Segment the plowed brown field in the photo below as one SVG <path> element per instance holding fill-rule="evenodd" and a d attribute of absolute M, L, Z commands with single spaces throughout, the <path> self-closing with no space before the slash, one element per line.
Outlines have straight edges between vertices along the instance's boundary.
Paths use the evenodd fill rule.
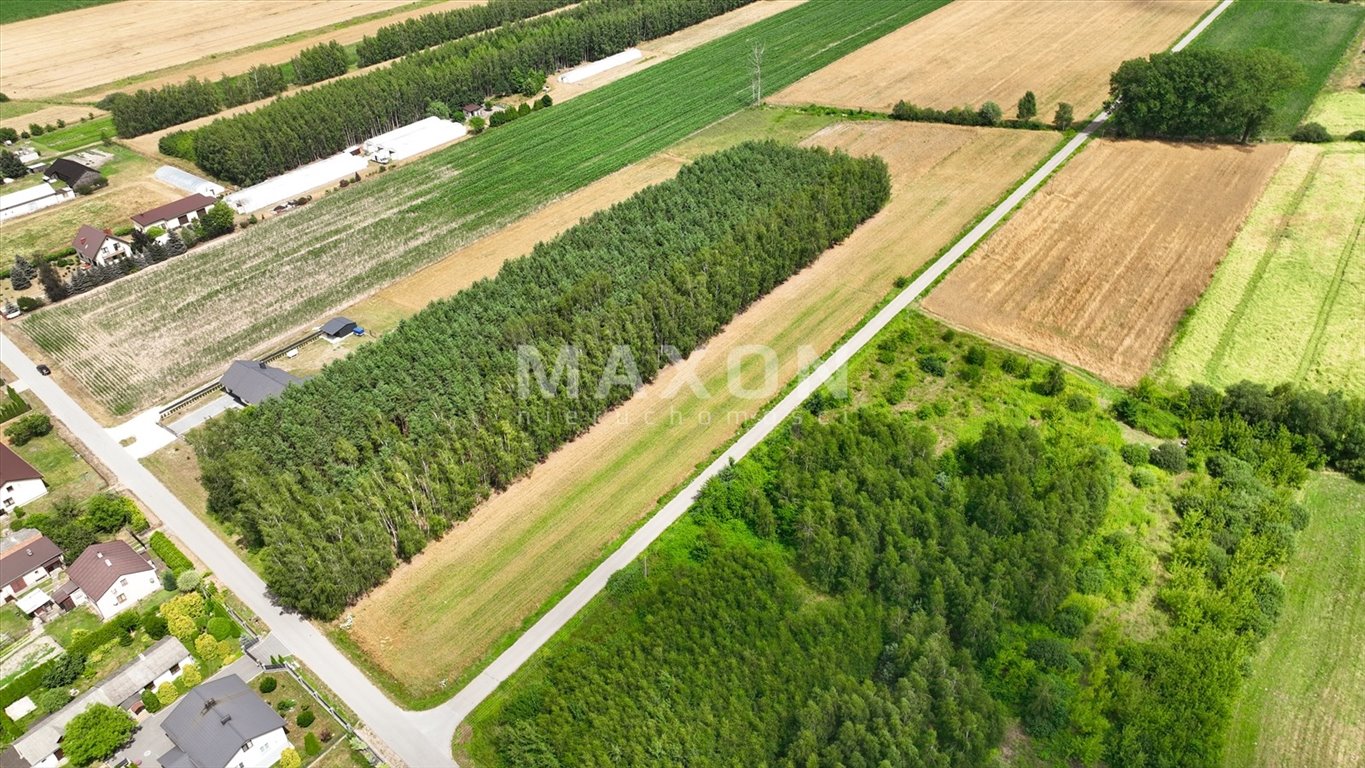
<path fill-rule="evenodd" d="M 829 105 L 886 112 L 901 98 L 922 106 L 947 108 L 996 100 L 1011 117 L 1018 99 L 1029 89 L 1036 93 L 1041 118 L 1050 119 L 1058 102 L 1072 103 L 1078 119 L 1098 109 L 1107 94 L 1110 73 L 1124 60 L 1166 49 L 1216 3 L 1212 0 L 958 0 L 810 75 L 773 96 L 773 103 Z"/>
<path fill-rule="evenodd" d="M 767 399 L 737 395 L 727 376 L 727 357 L 748 344 L 766 345 L 776 352 L 781 367 L 770 386 L 780 387 L 795 375 L 800 347 L 824 353 L 890 291 L 895 278 L 919 268 L 1046 154 L 1056 141 L 1054 134 L 880 122 L 836 124 L 817 132 L 806 144 L 840 148 L 853 154 L 879 154 L 888 162 L 893 180 L 891 203 L 846 240 L 744 312 L 686 362 L 662 372 L 660 378 L 503 493 L 491 499 L 357 605 L 350 634 L 385 683 L 411 697 L 439 698 L 458 678 L 591 563 L 715 450 L 727 442 Z M 755 135 L 723 123 L 673 151 L 683 157 Z M 681 382 L 688 366 L 707 391 L 703 397 Z M 749 387 L 762 365 L 751 355 L 743 377 Z"/>
<path fill-rule="evenodd" d="M 3 59 L 0 63 L 0 90 L 13 98 L 36 98 L 77 91 L 240 49 L 369 14 L 389 11 L 408 4 L 413 0 L 234 0 L 230 4 L 211 0 L 126 0 L 120 2 L 17 22 L 4 27 Z M 200 75 L 218 74 L 213 66 Z"/>
<path fill-rule="evenodd" d="M 1133 384 L 1151 368 L 1186 309 L 1198 300 L 1241 225 L 1287 151 L 1287 145 L 1267 145 L 1254 148 L 1138 142 L 1099 141 L 1083 151 L 978 250 L 969 256 L 924 300 L 925 309 L 971 331 L 1025 347 L 1091 371 L 1116 384 Z"/>

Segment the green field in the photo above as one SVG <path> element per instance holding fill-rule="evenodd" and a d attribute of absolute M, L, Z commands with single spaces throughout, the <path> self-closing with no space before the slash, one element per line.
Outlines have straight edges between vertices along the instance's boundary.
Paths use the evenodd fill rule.
<path fill-rule="evenodd" d="M 0 24 L 10 23 L 57 13 L 102 5 L 119 1 L 117 0 L 6 0 L 0 3 Z"/>
<path fill-rule="evenodd" d="M 1365 130 L 1365 90 L 1357 89 L 1324 93 L 1314 102 L 1312 110 L 1306 120 L 1321 123 L 1337 140 L 1356 130 Z"/>
<path fill-rule="evenodd" d="M 1365 177 L 1365 146 L 1352 143 L 1295 146 L 1272 180 L 1191 315 L 1185 320 L 1161 371 L 1177 381 L 1204 381 L 1221 387 L 1245 379 L 1272 383 L 1296 381 L 1318 389 L 1365 393 L 1365 350 L 1360 329 L 1365 328 Z"/>
<path fill-rule="evenodd" d="M 1293 765 L 1297 768 L 1346 768 L 1359 765 L 1365 750 L 1365 609 L 1365 496 L 1365 486 L 1336 475 L 1322 475 L 1309 482 L 1303 502 L 1312 515 L 1308 526 L 1302 533 L 1285 578 L 1287 597 L 1282 618 L 1263 643 L 1234 714 L 1224 764 L 1228 768 L 1252 768 Z"/>
<path fill-rule="evenodd" d="M 852 5 L 839 0 L 813 0 L 597 90 L 374 178 L 344 193 L 331 195 L 277 221 L 268 221 L 244 233 L 28 317 L 20 327 L 113 413 L 123 414 L 217 374 L 225 362 L 349 303 L 354 298 L 430 262 L 549 201 L 652 154 L 751 103 L 748 57 L 752 39 L 765 43 L 763 79 L 769 93 L 945 4 L 946 0 L 865 0 Z"/>
<path fill-rule="evenodd" d="M 1266 127 L 1266 134 L 1273 136 L 1287 136 L 1301 121 L 1347 51 L 1365 19 L 1365 5 L 1322 2 L 1318 0 L 1237 0 L 1197 38 L 1192 47 L 1219 49 L 1238 49 L 1267 48 L 1280 51 L 1302 65 L 1307 75 L 1299 87 L 1283 97 L 1275 105 L 1275 114 Z"/>
<path fill-rule="evenodd" d="M 48 153 L 63 153 L 100 142 L 104 133 L 111 137 L 115 134 L 111 115 L 105 115 L 94 119 L 81 122 L 70 123 L 66 126 L 33 139 L 35 145 Z"/>

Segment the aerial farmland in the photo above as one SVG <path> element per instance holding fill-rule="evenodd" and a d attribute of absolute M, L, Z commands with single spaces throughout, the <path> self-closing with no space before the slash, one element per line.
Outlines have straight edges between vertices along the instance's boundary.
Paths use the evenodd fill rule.
<path fill-rule="evenodd" d="M 1365 541 L 1365 123 L 1365 4 L 1357 0 L 399 0 L 355 2 L 185 0 L 203 22 L 141 42 L 120 34 L 92 67 L 40 55 L 62 31 L 154 26 L 167 5 L 134 0 L 29 0 L 0 9 L 0 165 L 5 173 L 0 341 L 5 450 L 53 428 L 128 502 L 127 535 L 103 533 L 102 510 L 57 500 L 0 514 L 7 601 L 0 619 L 0 762 L 26 768 L 53 763 L 175 765 L 204 745 L 177 735 L 193 717 L 263 768 L 824 765 L 1354 767 L 1363 749 L 1361 554 Z M 9 579 L 18 540 L 111 551 L 115 537 L 163 576 L 126 616 L 87 618 L 74 596 L 82 571 Z M 187 649 L 171 680 L 101 701 L 131 670 L 127 648 Z M 26 661 L 4 655 L 22 623 L 47 651 Z M 231 717 L 207 717 L 224 685 L 234 690 Z M 4 483 L 45 484 L 6 458 Z"/>

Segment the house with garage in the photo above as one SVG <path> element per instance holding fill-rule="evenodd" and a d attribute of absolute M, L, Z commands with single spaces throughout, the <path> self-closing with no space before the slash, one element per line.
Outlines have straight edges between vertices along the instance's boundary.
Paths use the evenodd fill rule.
<path fill-rule="evenodd" d="M 66 183 L 71 189 L 77 189 L 84 184 L 96 184 L 102 177 L 99 171 L 69 158 L 60 158 L 55 160 L 43 171 L 44 177 L 47 181 L 60 181 Z"/>
<path fill-rule="evenodd" d="M 130 242 L 114 236 L 107 230 L 101 230 L 88 225 L 81 225 L 71 244 L 85 265 L 103 266 L 119 258 L 132 256 L 132 248 Z"/>
<path fill-rule="evenodd" d="M 302 380 L 285 371 L 269 366 L 265 363 L 247 360 L 239 360 L 232 363 L 220 381 L 223 390 L 243 405 L 253 405 L 280 394 L 289 386 Z"/>
<path fill-rule="evenodd" d="M 158 227 L 168 232 L 181 228 L 203 217 L 217 201 L 214 197 L 196 193 L 164 205 L 133 215 L 131 219 L 138 230 L 144 233 L 153 228 Z"/>
<path fill-rule="evenodd" d="M 0 768 L 55 768 L 66 759 L 60 744 L 70 721 L 90 707 L 97 704 L 120 707 L 138 716 L 144 709 L 141 697 L 143 691 L 153 691 L 156 687 L 177 677 L 193 660 L 183 643 L 173 636 L 166 636 L 153 645 L 132 661 L 117 670 L 110 676 L 59 710 L 33 725 L 25 734 L 14 741 L 9 748 L 0 753 Z"/>
<path fill-rule="evenodd" d="M 161 583 L 153 564 L 124 541 L 114 540 L 89 546 L 67 567 L 68 582 L 59 587 L 52 600 L 68 611 L 88 603 L 105 622 L 115 615 L 134 606 L 138 601 L 160 589 Z"/>
<path fill-rule="evenodd" d="M 289 745 L 283 718 L 244 683 L 240 677 L 232 674 L 206 682 L 189 691 L 174 707 L 162 724 L 162 729 L 175 747 L 157 758 L 162 768 L 267 768 L 278 762 L 282 753 Z"/>
<path fill-rule="evenodd" d="M 14 532 L 0 539 L 0 585 L 0 602 L 8 603 L 14 600 L 33 585 L 52 578 L 60 572 L 63 566 L 62 552 L 52 541 L 35 529 L 24 528 Z"/>
<path fill-rule="evenodd" d="M 0 513 L 8 513 L 47 494 L 47 488 L 41 473 L 6 445 L 0 443 Z"/>

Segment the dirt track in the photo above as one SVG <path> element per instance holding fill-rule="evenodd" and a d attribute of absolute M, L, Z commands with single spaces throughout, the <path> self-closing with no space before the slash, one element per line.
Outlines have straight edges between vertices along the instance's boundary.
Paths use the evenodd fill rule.
<path fill-rule="evenodd" d="M 1098 109 L 1108 92 L 1108 76 L 1122 61 L 1165 49 L 1215 4 L 1215 0 L 959 0 L 817 71 L 773 96 L 772 102 L 798 105 L 817 104 L 888 112 L 901 98 L 919 105 L 943 109 L 994 100 L 1012 117 L 1019 99 L 1028 89 L 1036 93 L 1041 118 L 1050 120 L 1058 102 L 1071 102 L 1078 119 Z"/>
<path fill-rule="evenodd" d="M 156 0 L 126 0 L 120 2 L 28 20 L 4 26 L 4 55 L 0 67 L 0 90 L 13 98 L 38 98 L 79 91 L 221 54 L 361 16 L 399 8 L 412 0 L 233 0 L 229 8 L 214 0 L 177 0 L 173 4 Z M 181 80 L 191 74 L 216 77 L 222 71 L 244 71 L 260 59 L 278 64 L 293 55 L 269 49 L 242 56 L 209 63 L 193 71 L 177 72 L 169 79 Z M 319 42 L 311 40 L 297 44 L 295 49 Z"/>
<path fill-rule="evenodd" d="M 1288 150 L 1283 144 L 1252 148 L 1139 142 L 1100 141 L 1083 152 L 974 254 L 969 255 L 923 303 L 927 310 L 971 331 L 1046 354 L 1093 372 L 1114 383 L 1131 385 L 1149 371 L 1186 309 L 1198 299 L 1252 207 Z"/>

